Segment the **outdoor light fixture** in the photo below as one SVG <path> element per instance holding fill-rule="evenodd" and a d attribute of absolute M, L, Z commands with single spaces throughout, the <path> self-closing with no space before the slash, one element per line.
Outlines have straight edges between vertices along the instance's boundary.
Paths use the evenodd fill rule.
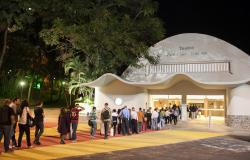
<path fill-rule="evenodd" d="M 25 82 L 24 81 L 20 81 L 19 83 L 21 87 L 21 98 L 22 100 L 23 90 L 24 85 L 25 87 Z"/>
<path fill-rule="evenodd" d="M 22 88 L 25 84 L 25 82 L 24 81 L 20 81 L 19 83 Z"/>
<path fill-rule="evenodd" d="M 119 106 L 122 105 L 123 101 L 122 98 L 117 97 L 115 100 L 115 104 Z"/>

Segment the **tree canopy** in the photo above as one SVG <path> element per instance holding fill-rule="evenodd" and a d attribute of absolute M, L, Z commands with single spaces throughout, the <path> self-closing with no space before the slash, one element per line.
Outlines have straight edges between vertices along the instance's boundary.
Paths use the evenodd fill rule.
<path fill-rule="evenodd" d="M 59 9 L 65 11 L 56 17 L 48 28 L 44 28 L 40 33 L 40 35 L 47 44 L 59 50 L 61 54 L 58 59 L 64 62 L 68 62 L 68 59 L 76 58 L 80 59 L 84 75 L 87 80 L 92 80 L 107 72 L 114 73 L 119 75 L 130 65 L 136 66 L 139 59 L 143 57 L 147 59 L 152 63 L 156 63 L 156 59 L 148 54 L 147 49 L 156 42 L 163 38 L 164 34 L 164 30 L 160 19 L 155 16 L 157 9 L 157 2 L 150 0 L 99 0 L 69 1 L 65 0 L 60 2 L 64 5 Z"/>
<path fill-rule="evenodd" d="M 12 74 L 19 73 L 15 75 L 30 77 L 30 89 L 37 78 L 43 83 L 42 87 L 47 87 L 51 92 L 51 96 L 55 86 L 54 82 L 55 76 L 61 76 L 61 68 L 57 64 L 62 64 L 70 84 L 77 84 L 93 80 L 105 73 L 113 73 L 120 76 L 129 65 L 136 66 L 140 58 L 146 58 L 152 63 L 157 63 L 157 58 L 149 55 L 148 48 L 163 38 L 165 32 L 162 22 L 156 15 L 158 7 L 158 3 L 153 0 L 8 0 L 10 1 L 0 0 L 0 33 L 3 40 L 0 44 L 2 49 L 0 60 L 5 65 L 1 70 L 1 63 L 0 68 L 1 76 L 4 76 L 11 68 Z M 0 82 L 0 86 L 3 86 L 6 81 Z"/>

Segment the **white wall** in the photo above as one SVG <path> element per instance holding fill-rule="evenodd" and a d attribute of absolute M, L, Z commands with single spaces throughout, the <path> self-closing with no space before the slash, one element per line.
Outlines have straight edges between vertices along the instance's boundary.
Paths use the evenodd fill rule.
<path fill-rule="evenodd" d="M 104 106 L 104 103 L 108 103 L 110 108 L 112 109 L 116 108 L 117 109 L 122 107 L 125 105 L 129 106 L 127 107 L 130 108 L 135 107 L 137 111 L 140 107 L 145 109 L 148 98 L 148 94 L 145 92 L 128 95 L 116 94 L 103 93 L 100 88 L 95 88 L 95 105 L 97 108 L 97 110 L 101 110 Z M 122 98 L 123 102 L 122 105 L 118 106 L 115 104 L 115 100 L 117 97 Z"/>
<path fill-rule="evenodd" d="M 244 84 L 231 90 L 229 96 L 229 105 L 227 110 L 227 114 L 230 115 L 245 115 L 250 116 L 250 85 L 246 84 Z"/>

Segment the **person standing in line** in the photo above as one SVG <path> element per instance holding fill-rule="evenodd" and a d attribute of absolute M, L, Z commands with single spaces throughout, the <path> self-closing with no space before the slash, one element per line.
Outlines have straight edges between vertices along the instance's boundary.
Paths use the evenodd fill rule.
<path fill-rule="evenodd" d="M 75 143 L 77 139 L 77 135 L 76 133 L 78 125 L 79 117 L 79 112 L 83 110 L 84 110 L 84 108 L 80 106 L 78 105 L 80 104 L 76 104 L 71 110 L 71 117 L 72 133 L 72 139 L 73 141 L 71 142 Z"/>
<path fill-rule="evenodd" d="M 122 116 L 122 134 L 125 135 L 131 135 L 129 129 L 129 124 L 130 114 L 128 109 L 127 106 L 124 106 L 119 115 L 121 118 Z"/>
<path fill-rule="evenodd" d="M 26 139 L 28 148 L 32 148 L 30 138 L 30 127 L 27 122 L 28 116 L 32 117 L 29 107 L 29 104 L 27 100 L 23 100 L 20 106 L 21 111 L 19 120 L 18 124 L 19 128 L 18 147 L 19 148 L 21 148 L 22 143 L 22 139 L 24 132 L 26 135 Z"/>
<path fill-rule="evenodd" d="M 108 103 L 106 103 L 105 102 L 104 107 L 101 113 L 101 119 L 104 125 L 104 139 L 108 139 L 108 135 L 110 122 L 111 116 L 111 111 L 109 107 L 108 108 Z"/>
<path fill-rule="evenodd" d="M 174 125 L 176 125 L 178 120 L 179 112 L 179 111 L 176 105 L 174 105 L 173 108 L 173 115 Z"/>
<path fill-rule="evenodd" d="M 165 124 L 169 124 L 170 122 L 170 114 L 169 109 L 166 109 L 165 114 Z"/>
<path fill-rule="evenodd" d="M 148 120 L 146 115 L 146 111 L 147 110 L 143 109 L 143 120 L 142 127 L 142 131 L 146 131 L 148 127 L 147 126 L 147 122 Z"/>
<path fill-rule="evenodd" d="M 136 133 L 137 135 L 138 133 L 138 124 L 137 126 L 138 121 L 138 117 L 137 112 L 136 112 L 134 107 L 132 107 L 131 116 L 131 126 L 132 134 Z"/>
<path fill-rule="evenodd" d="M 69 125 L 68 126 L 68 130 L 67 128 L 68 132 L 68 140 L 72 140 L 72 130 L 71 115 L 71 110 L 74 106 L 75 105 L 71 105 L 69 106 L 65 109 L 66 111 L 66 118 Z"/>
<path fill-rule="evenodd" d="M 117 135 L 116 134 L 116 128 L 118 119 L 118 115 L 115 108 L 114 110 L 113 108 L 112 116 L 111 114 L 112 118 L 112 122 L 113 132 L 114 130 L 113 136 Z"/>
<path fill-rule="evenodd" d="M 6 99 L 4 103 L 3 107 L 0 108 L 0 139 L 0 143 L 4 135 L 4 150 L 7 154 L 7 152 L 11 152 L 14 151 L 10 148 L 9 147 L 11 135 L 11 129 L 15 122 L 15 114 L 13 109 L 9 106 L 12 100 Z"/>
<path fill-rule="evenodd" d="M 34 126 L 36 126 L 35 129 L 35 137 L 34 144 L 39 145 L 41 145 L 40 140 L 40 138 L 44 131 L 44 111 L 42 107 L 43 107 L 43 102 L 40 101 L 36 106 L 34 110 L 34 116 L 35 114 L 34 120 L 36 125 Z"/>
<path fill-rule="evenodd" d="M 118 134 L 121 134 L 122 128 L 122 124 L 121 120 L 122 122 L 122 117 L 119 116 L 121 111 L 121 109 L 118 109 L 117 113 L 118 117 L 118 127 L 117 128 Z"/>
<path fill-rule="evenodd" d="M 20 102 L 21 104 L 20 98 L 14 98 L 10 105 L 10 106 L 13 110 L 15 115 L 15 122 L 12 127 L 11 137 L 12 143 L 12 148 L 17 147 L 16 137 L 15 136 L 16 130 L 18 119 L 18 112 L 20 112 Z"/>
<path fill-rule="evenodd" d="M 67 121 L 67 117 L 65 108 L 61 108 L 60 113 L 58 119 L 58 127 L 57 129 L 60 134 L 60 144 L 65 144 L 65 138 L 68 132 L 69 121 Z"/>
<path fill-rule="evenodd" d="M 160 118 L 159 116 L 160 120 L 160 126 L 159 124 L 160 127 L 159 128 L 161 129 L 165 127 L 165 112 L 163 108 L 162 107 L 159 113 Z"/>
<path fill-rule="evenodd" d="M 177 106 L 179 115 L 178 116 L 178 117 L 181 121 L 182 117 L 181 118 L 182 115 L 181 114 L 182 110 L 181 112 L 181 107 L 179 106 Z"/>
<path fill-rule="evenodd" d="M 139 110 L 137 114 L 138 116 L 138 128 L 139 132 L 142 132 L 143 128 L 144 112 L 143 114 L 142 109 L 143 108 L 139 108 Z"/>
<path fill-rule="evenodd" d="M 93 107 L 92 111 L 90 112 L 89 117 L 91 119 L 89 119 L 91 122 L 91 127 L 90 132 L 91 138 L 94 138 L 96 133 L 97 123 L 96 121 L 97 119 L 96 107 Z"/>
<path fill-rule="evenodd" d="M 129 109 L 129 116 L 130 114 L 129 119 L 129 132 L 132 132 L 132 124 L 131 113 L 131 109 L 129 107 L 128 111 Z"/>
<path fill-rule="evenodd" d="M 147 128 L 150 129 L 152 128 L 152 123 L 151 118 L 152 116 L 151 109 L 148 109 L 146 113 L 147 121 Z"/>
<path fill-rule="evenodd" d="M 158 128 L 158 119 L 159 115 L 158 110 L 156 107 L 153 112 L 151 117 L 152 121 L 152 126 L 151 124 L 152 130 L 157 130 Z"/>

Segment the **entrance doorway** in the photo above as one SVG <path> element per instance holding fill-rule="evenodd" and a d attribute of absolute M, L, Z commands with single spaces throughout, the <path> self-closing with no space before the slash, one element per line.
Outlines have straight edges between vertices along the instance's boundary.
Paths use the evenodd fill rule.
<path fill-rule="evenodd" d="M 182 96 L 180 95 L 150 95 L 150 97 L 151 107 L 156 108 L 165 108 L 171 106 L 169 105 L 173 106 L 171 105 L 175 104 L 178 106 L 182 105 L 181 104 L 181 102 Z"/>
<path fill-rule="evenodd" d="M 202 116 L 207 117 L 210 115 L 215 117 L 219 117 L 223 118 L 225 114 L 225 108 L 224 95 L 187 95 L 187 102 L 188 106 L 193 106 L 193 105 L 198 107 L 198 116 Z"/>

